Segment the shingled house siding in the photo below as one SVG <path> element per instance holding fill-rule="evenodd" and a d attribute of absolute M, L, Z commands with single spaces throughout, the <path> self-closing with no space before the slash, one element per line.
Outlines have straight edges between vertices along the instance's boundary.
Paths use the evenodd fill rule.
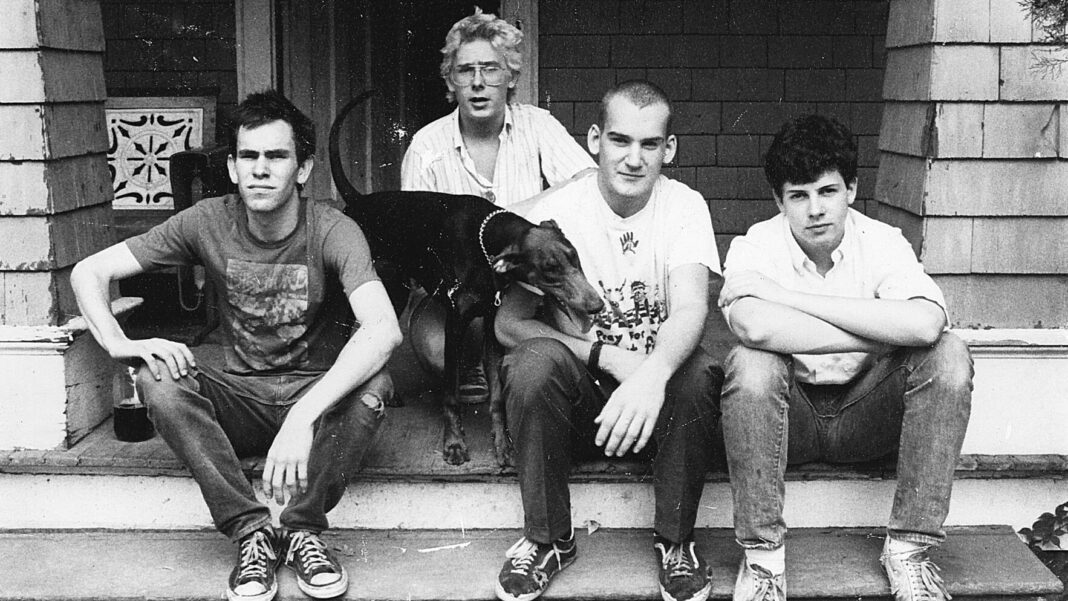
<path fill-rule="evenodd" d="M 880 217 L 899 225 L 913 241 L 925 264 L 944 290 L 957 327 L 998 328 L 1064 328 L 1068 323 L 1068 168 L 1064 104 L 1068 99 L 1068 72 L 1038 69 L 1039 59 L 1050 56 L 1017 0 L 935 0 L 928 2 L 892 0 L 887 34 L 886 103 L 880 146 L 883 153 L 876 192 Z M 1065 59 L 1064 50 L 1051 55 Z"/>
<path fill-rule="evenodd" d="M 809 111 L 833 116 L 853 128 L 860 150 L 859 207 L 865 211 L 873 194 L 877 168 L 888 6 L 886 0 L 780 0 L 774 3 L 742 0 L 540 0 L 539 5 L 539 99 L 574 135 L 583 137 L 596 116 L 599 97 L 611 84 L 634 77 L 647 78 L 662 86 L 675 104 L 679 153 L 668 174 L 699 190 L 708 201 L 723 253 L 728 239 L 776 211 L 761 168 L 761 158 L 772 136 L 784 120 Z"/>
<path fill-rule="evenodd" d="M 101 0 L 106 43 L 105 74 L 108 96 L 211 96 L 217 98 L 217 114 L 226 116 L 237 101 L 234 0 L 186 0 L 169 2 L 154 0 Z M 225 140 L 222 130 L 217 130 L 216 140 Z M 224 127 L 223 119 L 218 119 L 217 128 Z"/>

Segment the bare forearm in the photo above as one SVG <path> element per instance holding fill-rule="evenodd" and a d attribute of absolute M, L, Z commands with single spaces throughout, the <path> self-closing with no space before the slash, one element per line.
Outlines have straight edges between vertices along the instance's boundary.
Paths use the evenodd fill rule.
<path fill-rule="evenodd" d="M 906 300 L 850 298 L 809 294 L 788 290 L 784 304 L 862 338 L 868 339 L 895 346 L 927 346 L 934 343 L 945 325 L 944 311 L 934 303 L 921 299 Z"/>
<path fill-rule="evenodd" d="M 293 407 L 286 420 L 291 418 L 312 423 L 339 401 L 382 369 L 393 351 L 401 343 L 401 334 L 389 321 L 378 324 L 369 324 L 360 327 L 341 351 L 335 363 L 324 375 Z"/>
<path fill-rule="evenodd" d="M 745 297 L 736 301 L 730 308 L 730 327 L 743 344 L 752 348 L 787 354 L 821 354 L 843 352 L 879 352 L 885 345 L 858 336 L 818 318 L 790 307 L 751 297 Z"/>
<path fill-rule="evenodd" d="M 81 315 L 86 321 L 93 336 L 103 349 L 110 352 L 117 342 L 127 339 L 111 310 L 110 299 L 110 278 L 104 276 L 92 269 L 92 264 L 79 263 L 71 273 L 71 283 Z"/>
<path fill-rule="evenodd" d="M 495 323 L 495 333 L 499 342 L 509 350 L 514 348 L 527 339 L 542 337 L 555 339 L 563 343 L 579 358 L 584 361 L 588 360 L 592 343 L 585 339 L 564 334 L 541 321 L 533 318 L 499 318 Z"/>

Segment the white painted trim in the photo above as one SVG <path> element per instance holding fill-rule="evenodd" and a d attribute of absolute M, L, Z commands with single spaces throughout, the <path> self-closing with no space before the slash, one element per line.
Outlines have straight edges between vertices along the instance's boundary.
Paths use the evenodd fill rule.
<path fill-rule="evenodd" d="M 501 0 L 501 12 L 504 19 L 518 27 L 524 34 L 523 50 L 522 73 L 516 88 L 514 99 L 518 102 L 538 105 L 539 70 L 538 49 L 538 0 Z"/>
<path fill-rule="evenodd" d="M 235 26 L 237 86 L 238 100 L 242 99 L 251 92 L 277 87 L 277 77 L 276 66 L 277 62 L 275 33 L 276 29 L 274 0 L 235 0 Z"/>
<path fill-rule="evenodd" d="M 955 329 L 951 331 L 967 343 L 974 353 L 978 349 L 1000 348 L 1005 349 L 1017 349 L 1021 352 L 1053 352 L 1068 353 L 1068 330 L 1060 329 Z"/>

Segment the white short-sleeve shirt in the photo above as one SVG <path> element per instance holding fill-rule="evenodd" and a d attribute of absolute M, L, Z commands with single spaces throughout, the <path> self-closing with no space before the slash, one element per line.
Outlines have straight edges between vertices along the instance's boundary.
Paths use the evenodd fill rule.
<path fill-rule="evenodd" d="M 536 195 L 543 190 L 543 177 L 550 186 L 566 180 L 584 169 L 596 167 L 591 157 L 548 111 L 534 106 L 516 103 L 506 106 L 504 126 L 499 136 L 500 143 L 492 182 L 479 174 L 460 134 L 458 109 L 428 124 L 415 134 L 403 160 L 401 190 L 419 190 L 480 196 L 504 208 Z"/>
<path fill-rule="evenodd" d="M 924 270 L 910 245 L 898 229 L 850 209 L 847 214 L 843 241 L 832 254 L 833 266 L 823 277 L 819 274 L 814 263 L 807 257 L 794 238 L 787 221 L 781 214 L 752 226 L 745 235 L 734 239 L 725 260 L 725 275 L 728 279 L 731 273 L 750 270 L 759 272 L 787 289 L 812 294 L 856 298 L 877 298 L 902 300 L 924 298 L 937 304 L 946 314 L 948 324 L 949 318 L 944 297 L 937 285 Z M 870 364 L 871 354 L 858 352 L 813 355 L 794 354 L 795 376 L 799 381 L 814 384 L 838 384 L 848 382 Z M 724 308 L 724 315 L 730 325 L 730 306 Z"/>
<path fill-rule="evenodd" d="M 721 270 L 708 206 L 700 194 L 680 182 L 661 176 L 655 183 L 650 200 L 641 211 L 625 219 L 609 209 L 598 188 L 598 174 L 594 172 L 550 194 L 529 211 L 526 217 L 535 223 L 553 219 L 576 249 L 586 277 L 605 303 L 605 309 L 594 318 L 594 326 L 587 335 L 590 341 L 598 340 L 627 349 L 648 353 L 654 348 L 659 326 L 671 312 L 668 302 L 668 277 L 672 270 L 683 265 L 700 264 L 718 274 Z"/>

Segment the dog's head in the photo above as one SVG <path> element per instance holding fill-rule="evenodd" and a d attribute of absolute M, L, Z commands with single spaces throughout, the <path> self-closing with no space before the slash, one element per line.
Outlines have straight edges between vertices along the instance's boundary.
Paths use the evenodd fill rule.
<path fill-rule="evenodd" d="M 553 220 L 548 220 L 527 230 L 522 237 L 493 259 L 493 268 L 496 272 L 535 287 L 542 291 L 549 307 L 559 313 L 557 327 L 567 333 L 587 332 L 592 326 L 592 316 L 603 310 L 604 304 L 597 292 L 588 282 L 583 272 L 577 252 Z M 559 323 L 559 316 L 566 319 L 569 323 Z"/>

